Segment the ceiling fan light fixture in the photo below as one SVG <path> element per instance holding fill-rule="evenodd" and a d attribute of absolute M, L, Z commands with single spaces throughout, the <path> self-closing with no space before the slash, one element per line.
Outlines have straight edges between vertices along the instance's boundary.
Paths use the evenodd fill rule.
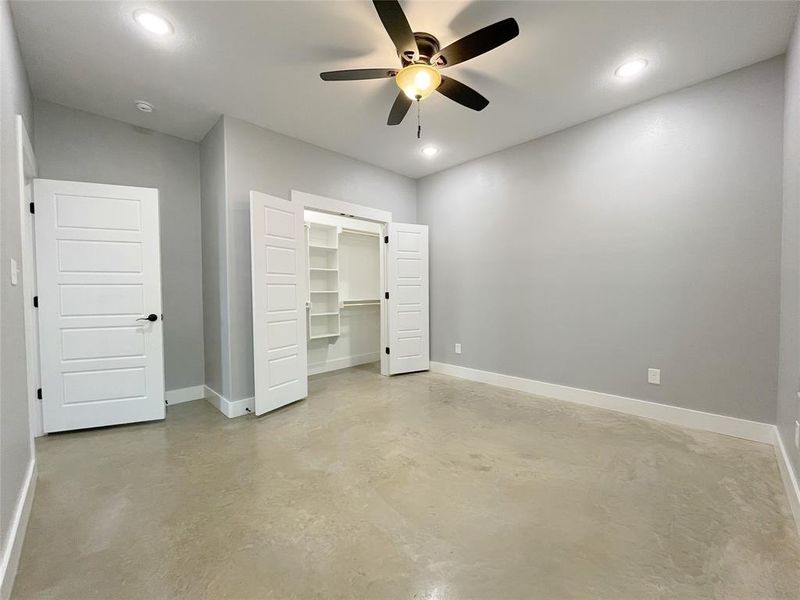
<path fill-rule="evenodd" d="M 405 67 L 397 73 L 395 80 L 399 88 L 412 100 L 424 99 L 431 95 L 441 83 L 441 76 L 437 69 L 429 65 L 423 64 L 414 64 Z"/>
<path fill-rule="evenodd" d="M 473 32 L 442 48 L 437 38 L 430 33 L 413 31 L 398 0 L 373 0 L 374 7 L 397 52 L 403 66 L 399 71 L 391 68 L 352 69 L 321 72 L 320 76 L 323 81 L 353 81 L 394 78 L 400 90 L 396 95 L 386 123 L 389 127 L 399 125 L 408 113 L 415 100 L 422 100 L 436 91 L 447 98 L 473 111 L 482 111 L 490 102 L 475 90 L 453 78 L 440 75 L 438 68 L 452 67 L 496 49 L 519 35 L 519 26 L 514 18 L 507 18 Z M 417 101 L 417 139 L 421 137 L 420 105 Z"/>

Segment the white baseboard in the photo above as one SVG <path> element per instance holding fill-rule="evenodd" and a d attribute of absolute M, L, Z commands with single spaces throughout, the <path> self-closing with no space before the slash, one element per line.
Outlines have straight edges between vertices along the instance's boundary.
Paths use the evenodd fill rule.
<path fill-rule="evenodd" d="M 550 398 L 617 411 L 685 427 L 709 431 L 769 444 L 774 444 L 774 425 L 636 399 L 511 376 L 443 363 L 430 361 L 432 371 L 466 379 L 495 385 Z"/>
<path fill-rule="evenodd" d="M 227 417 L 232 418 L 254 413 L 255 407 L 254 402 L 254 398 L 249 398 L 233 401 L 229 400 L 207 386 L 204 386 L 206 392 L 205 396 L 208 401 Z"/>
<path fill-rule="evenodd" d="M 774 432 L 774 439 L 775 451 L 784 485 L 786 491 L 793 516 L 799 533 L 800 533 L 800 486 L 790 461 L 784 443 L 776 426 Z"/>
<path fill-rule="evenodd" d="M 308 365 L 308 375 L 314 375 L 324 373 L 369 363 L 380 361 L 380 352 L 369 353 L 346 357 Z"/>
<path fill-rule="evenodd" d="M 0 599 L 6 600 L 10 597 L 21 554 L 22 548 L 30 514 L 34 495 L 37 475 L 35 459 L 31 458 L 23 484 L 19 494 L 12 518 L 5 546 L 2 550 L 2 563 L 0 563 Z"/>
<path fill-rule="evenodd" d="M 165 399 L 168 405 L 172 405 L 205 398 L 205 385 L 198 385 L 171 390 L 167 390 L 165 393 Z"/>

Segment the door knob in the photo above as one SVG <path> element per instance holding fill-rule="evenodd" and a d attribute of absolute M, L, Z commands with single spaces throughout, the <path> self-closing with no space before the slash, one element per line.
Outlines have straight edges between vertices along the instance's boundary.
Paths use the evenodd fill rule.
<path fill-rule="evenodd" d="M 157 320 L 158 320 L 158 316 L 156 314 L 152 313 L 146 317 L 135 319 L 138 321 L 148 321 L 153 322 Z"/>

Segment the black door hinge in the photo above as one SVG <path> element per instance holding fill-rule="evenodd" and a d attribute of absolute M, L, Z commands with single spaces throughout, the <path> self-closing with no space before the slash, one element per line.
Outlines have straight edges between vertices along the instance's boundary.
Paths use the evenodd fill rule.
<path fill-rule="evenodd" d="M 36 308 L 38 308 L 39 304 L 38 299 L 38 295 L 33 297 L 33 306 Z"/>
<path fill-rule="evenodd" d="M 35 214 L 35 206 L 34 202 L 30 202 L 29 205 L 29 211 L 31 214 Z"/>
<path fill-rule="evenodd" d="M 389 243 L 389 236 L 387 235 L 388 236 L 384 236 L 384 243 L 387 244 Z"/>
<path fill-rule="evenodd" d="M 37 391 L 37 399 L 42 400 L 43 397 L 42 392 L 42 388 L 38 388 Z"/>
<path fill-rule="evenodd" d="M 387 299 L 388 300 L 390 296 L 388 291 L 386 292 L 385 293 L 385 299 Z"/>
<path fill-rule="evenodd" d="M 385 352 L 387 355 L 390 354 L 390 349 L 391 348 L 387 347 L 385 348 Z"/>

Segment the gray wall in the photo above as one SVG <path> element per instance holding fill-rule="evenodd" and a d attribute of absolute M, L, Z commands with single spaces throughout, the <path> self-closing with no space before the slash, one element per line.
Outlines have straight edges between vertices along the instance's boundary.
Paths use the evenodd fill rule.
<path fill-rule="evenodd" d="M 416 189 L 414 180 L 394 173 L 227 116 L 224 121 L 226 157 L 226 188 L 228 215 L 228 289 L 230 305 L 231 391 L 225 396 L 233 400 L 250 397 L 254 395 L 252 341 L 252 322 L 249 223 L 249 191 L 255 190 L 288 199 L 291 188 L 391 211 L 395 221 L 416 222 Z"/>
<path fill-rule="evenodd" d="M 225 202 L 225 163 L 223 121 L 221 117 L 201 142 L 201 170 L 203 299 L 204 311 L 203 329 L 205 352 L 205 384 L 227 398 L 230 392 L 230 350 L 228 328 L 227 243 L 227 214 Z"/>
<path fill-rule="evenodd" d="M 783 94 L 783 60 L 779 57 L 419 180 L 418 221 L 430 225 L 432 360 L 771 423 L 776 413 Z M 662 368 L 662 386 L 647 384 L 647 367 Z M 463 355 L 453 354 L 456 341 L 463 344 Z"/>
<path fill-rule="evenodd" d="M 47 102 L 36 101 L 35 106 L 35 144 L 40 177 L 158 188 L 160 209 L 163 308 L 164 312 L 164 346 L 166 386 L 168 390 L 204 384 L 202 281 L 200 227 L 200 185 L 199 144 L 167 135 L 139 129 L 125 123 Z"/>
<path fill-rule="evenodd" d="M 0 322 L 0 556 L 5 549 L 8 541 L 9 527 L 32 455 L 28 399 L 26 387 L 27 369 L 25 351 L 22 284 L 21 277 L 17 286 L 10 286 L 9 262 L 13 257 L 21 266 L 21 250 L 16 131 L 16 114 L 23 114 L 29 134 L 33 132 L 31 95 L 27 79 L 22 63 L 8 3 L 2 0 L 0 4 L 0 175 Z"/>
<path fill-rule="evenodd" d="M 800 418 L 800 401 L 797 396 L 800 385 L 800 16 L 786 58 L 783 177 L 783 226 L 781 272 L 780 368 L 777 419 L 778 429 L 796 474 L 800 479 L 800 454 L 794 444 L 794 421 Z"/>

